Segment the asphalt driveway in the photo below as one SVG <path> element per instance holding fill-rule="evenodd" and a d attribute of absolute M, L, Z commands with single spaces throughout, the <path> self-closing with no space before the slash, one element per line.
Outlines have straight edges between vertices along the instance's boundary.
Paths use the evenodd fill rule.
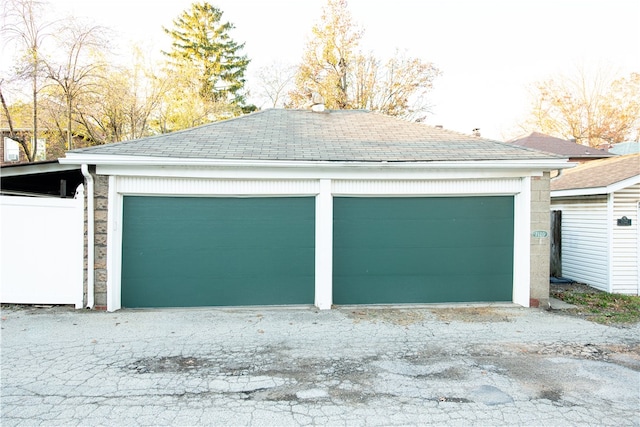
<path fill-rule="evenodd" d="M 404 308 L 344 308 L 321 312 L 311 308 L 125 310 L 114 313 L 75 310 L 65 307 L 42 308 L 6 307 L 2 309 L 1 362 L 1 425 L 28 425 L 218 425 L 222 426 L 251 425 L 285 426 L 294 425 L 599 425 L 640 425 L 640 324 L 629 327 L 605 326 L 547 311 L 509 306 Z"/>

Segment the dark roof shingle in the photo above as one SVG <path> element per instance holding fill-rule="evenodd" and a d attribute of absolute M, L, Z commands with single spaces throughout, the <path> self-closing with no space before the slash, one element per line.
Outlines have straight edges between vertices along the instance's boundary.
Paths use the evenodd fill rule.
<path fill-rule="evenodd" d="M 640 175 L 640 154 L 637 153 L 628 155 L 596 160 L 584 163 L 574 168 L 565 170 L 560 176 L 551 180 L 551 191 L 593 188 L 603 188 L 632 177 Z"/>
<path fill-rule="evenodd" d="M 71 153 L 100 155 L 147 156 L 153 157 L 252 160 L 321 161 L 380 161 L 399 162 L 432 161 L 499 160 L 556 159 L 560 157 L 510 144 L 462 134 L 417 123 L 412 123 L 375 113 L 359 110 L 326 111 L 321 113 L 304 110 L 270 109 L 228 120 L 208 124 L 194 128 L 130 141 L 75 150 Z"/>
<path fill-rule="evenodd" d="M 532 132 L 528 136 L 510 141 L 510 143 L 525 147 L 563 156 L 575 158 L 600 158 L 611 157 L 614 155 L 604 150 L 586 146 L 537 132 Z"/>

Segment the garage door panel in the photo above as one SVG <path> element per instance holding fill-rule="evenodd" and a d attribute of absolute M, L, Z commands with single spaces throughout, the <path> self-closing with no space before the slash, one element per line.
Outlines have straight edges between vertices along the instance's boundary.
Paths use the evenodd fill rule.
<path fill-rule="evenodd" d="M 189 307 L 222 305 L 229 306 L 264 305 L 276 305 L 301 304 L 301 300 L 308 300 L 307 291 L 294 292 L 284 283 L 281 289 L 275 289 L 267 284 L 261 287 L 255 286 L 250 293 L 238 292 L 245 284 L 243 280 L 236 278 L 232 280 L 226 280 L 224 284 L 218 287 L 210 287 L 204 290 L 200 287 L 193 286 L 189 280 L 181 280 L 180 284 L 174 285 L 182 291 L 171 296 L 171 303 L 167 304 L 166 294 L 157 293 L 150 295 L 146 293 L 137 297 L 144 299 L 144 304 L 139 307 Z M 225 304 L 220 304 L 219 301 L 225 301 Z M 135 298 L 132 294 L 129 299 Z"/>
<path fill-rule="evenodd" d="M 338 304 L 367 303 L 412 303 L 429 302 L 508 301 L 512 300 L 513 240 L 513 197 L 353 198 L 341 197 L 334 200 L 334 302 Z"/>
<path fill-rule="evenodd" d="M 370 277 L 364 280 L 357 278 L 348 278 L 350 284 L 346 287 L 334 288 L 334 301 L 344 301 L 340 304 L 390 304 L 423 303 L 470 302 L 481 302 L 510 301 L 511 292 L 503 290 L 497 290 L 486 284 L 478 283 L 476 275 L 460 275 L 453 278 L 447 275 L 436 275 L 428 278 L 428 286 L 425 286 L 425 276 L 403 276 L 391 275 L 387 276 Z M 495 275 L 487 280 L 494 282 L 502 282 L 510 279 L 511 275 Z M 459 293 L 453 301 L 451 297 L 451 288 L 455 288 Z M 389 289 L 386 294 L 372 290 L 381 288 Z"/>
<path fill-rule="evenodd" d="M 425 257 L 423 253 L 412 246 L 411 248 L 388 248 L 383 251 L 369 248 L 361 249 L 356 253 L 348 254 L 344 249 L 340 252 L 345 254 L 334 261 L 336 271 L 343 271 L 342 276 L 352 276 L 359 275 L 372 276 L 388 274 L 402 275 L 412 271 L 423 275 L 444 274 L 461 274 L 461 269 L 470 274 L 489 274 L 495 269 L 496 259 L 512 260 L 512 248 L 493 248 L 489 250 L 485 247 L 471 248 L 467 250 L 465 258 L 461 258 L 459 248 L 441 248 L 438 252 L 438 256 Z"/>
<path fill-rule="evenodd" d="M 357 212 L 362 220 L 381 220 L 380 211 L 394 211 L 394 218 L 401 221 L 410 220 L 447 220 L 478 219 L 478 217 L 509 217 L 508 212 L 501 212 L 496 210 L 497 199 L 504 199 L 501 204 L 505 206 L 509 204 L 509 198 L 512 202 L 512 196 L 474 196 L 472 197 L 336 197 L 335 199 L 339 204 L 338 208 L 342 212 Z M 350 201 L 360 200 L 353 205 Z M 436 205 L 440 209 L 433 209 Z"/>
<path fill-rule="evenodd" d="M 509 240 L 513 235 L 513 230 L 504 228 L 503 224 L 512 220 L 512 218 L 485 218 L 484 220 L 477 218 L 466 219 L 462 218 L 436 220 L 432 219 L 420 220 L 416 219 L 404 220 L 395 218 L 391 220 L 385 218 L 364 220 L 358 219 L 358 215 L 355 211 L 351 219 L 334 219 L 334 225 L 339 228 L 341 234 L 340 245 L 344 247 L 358 247 L 371 245 L 378 246 L 380 241 L 384 240 L 387 246 L 418 247 L 457 247 L 462 244 L 468 245 L 495 246 L 505 245 L 505 240 Z M 396 212 L 389 213 L 395 216 Z"/>
<path fill-rule="evenodd" d="M 315 202 L 313 198 L 194 198 L 125 196 L 124 201 L 123 245 L 122 303 L 126 307 L 202 306 L 217 305 L 312 304 L 314 296 L 315 224 Z"/>
<path fill-rule="evenodd" d="M 290 258 L 285 259 L 275 250 L 270 253 L 265 253 L 259 249 L 248 250 L 236 249 L 218 250 L 206 252 L 193 252 L 189 258 L 181 260 L 179 267 L 174 264 L 175 253 L 168 251 L 146 251 L 144 256 L 138 262 L 145 263 L 148 258 L 154 259 L 154 274 L 181 277 L 192 275 L 219 278 L 234 276 L 253 277 L 261 277 L 267 275 L 272 277 L 285 271 L 287 276 L 304 276 L 309 274 L 309 264 L 292 262 Z M 310 259 L 315 255 L 313 249 L 305 249 L 298 252 L 299 258 Z M 150 273 L 144 269 L 138 269 L 138 277 L 144 277 Z M 260 270 L 256 271 L 248 266 L 252 265 L 261 264 Z M 127 277 L 135 277 L 136 270 L 130 269 Z M 212 264 L 225 267 L 223 268 L 211 268 Z M 130 258 L 133 262 L 136 258 Z"/>
<path fill-rule="evenodd" d="M 482 223 L 478 222 L 461 226 L 450 224 L 433 222 L 429 224 L 423 223 L 418 226 L 407 224 L 405 229 L 395 229 L 394 223 L 369 221 L 365 224 L 350 222 L 337 222 L 333 224 L 340 229 L 343 237 L 338 244 L 343 248 L 357 248 L 371 246 L 378 246 L 381 240 L 385 241 L 387 247 L 440 248 L 457 248 L 463 244 L 467 247 L 499 247 L 505 245 L 505 240 L 510 238 L 514 234 L 509 230 L 502 230 L 500 223 L 486 222 Z M 446 228 L 455 228 L 458 235 L 453 235 L 446 232 Z"/>
<path fill-rule="evenodd" d="M 289 248 L 291 244 L 290 238 L 282 234 L 289 234 L 308 235 L 307 231 L 313 224 L 311 223 L 301 227 L 289 227 L 276 231 L 271 231 L 267 233 L 262 233 L 259 239 L 257 234 L 260 227 L 244 227 L 240 225 L 236 227 L 225 226 L 224 229 L 216 230 L 204 230 L 200 233 L 194 234 L 189 234 L 179 230 L 170 230 L 168 227 L 163 229 L 165 233 L 172 233 L 175 237 L 172 241 L 173 245 L 172 252 L 176 249 L 186 250 L 193 252 L 200 250 L 208 253 L 214 249 L 217 242 L 225 242 L 225 250 L 242 250 L 261 249 L 266 241 L 270 241 L 270 247 L 276 250 Z M 150 249 L 160 253 L 165 249 L 162 247 Z M 306 248 L 313 250 L 313 247 L 306 245 Z M 145 248 L 145 252 L 150 252 L 149 248 Z M 194 224 L 191 226 L 198 226 Z"/>

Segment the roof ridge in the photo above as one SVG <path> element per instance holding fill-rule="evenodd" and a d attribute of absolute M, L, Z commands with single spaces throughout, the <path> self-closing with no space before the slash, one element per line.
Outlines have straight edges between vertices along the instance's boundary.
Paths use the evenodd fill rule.
<path fill-rule="evenodd" d="M 229 160 L 348 161 L 389 161 L 400 162 L 561 159 L 565 157 L 491 139 L 479 137 L 421 123 L 407 121 L 400 118 L 366 110 L 326 110 L 322 112 L 314 112 L 308 109 L 297 109 L 269 108 L 248 114 L 174 132 L 112 144 L 108 144 L 73 151 L 79 156 L 87 154 L 117 156 L 135 156 L 169 158 L 191 158 Z"/>

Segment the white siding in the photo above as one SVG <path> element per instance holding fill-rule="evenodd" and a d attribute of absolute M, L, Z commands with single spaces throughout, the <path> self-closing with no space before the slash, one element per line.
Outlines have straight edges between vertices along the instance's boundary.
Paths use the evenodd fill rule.
<path fill-rule="evenodd" d="M 204 196 L 219 195 L 314 195 L 319 193 L 319 180 L 228 180 L 197 178 L 179 178 L 125 176 L 117 178 L 117 189 L 118 193 L 135 194 L 181 195 L 200 195 Z"/>
<path fill-rule="evenodd" d="M 640 183 L 614 193 L 612 234 L 613 238 L 612 247 L 612 292 L 638 295 L 639 266 L 638 237 L 639 239 L 638 216 L 638 204 L 640 200 Z M 631 226 L 618 226 L 616 221 L 624 216 L 631 220 Z"/>
<path fill-rule="evenodd" d="M 607 196 L 583 197 L 552 199 L 551 204 L 551 210 L 562 210 L 562 236 L 561 240 L 562 250 L 562 276 L 589 285 L 608 292 L 608 275 L 609 267 L 607 227 Z"/>
<path fill-rule="evenodd" d="M 404 195 L 474 195 L 516 194 L 521 191 L 522 180 L 518 178 L 507 178 L 503 179 L 443 180 L 390 180 L 386 181 L 380 180 L 332 180 L 332 194 L 337 195 L 368 195 L 372 194 L 393 196 Z"/>

